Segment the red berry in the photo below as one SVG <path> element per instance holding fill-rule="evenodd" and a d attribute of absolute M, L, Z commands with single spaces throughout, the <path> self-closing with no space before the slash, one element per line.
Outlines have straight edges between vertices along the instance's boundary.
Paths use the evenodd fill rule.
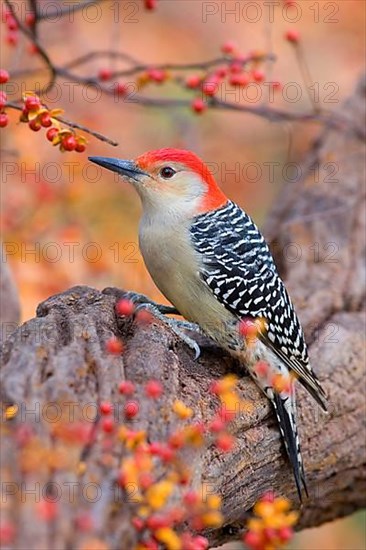
<path fill-rule="evenodd" d="M 167 76 L 165 71 L 160 69 L 149 69 L 147 73 L 148 77 L 153 81 L 160 84 L 161 83 L 166 79 L 166 75 Z"/>
<path fill-rule="evenodd" d="M 147 518 L 146 522 L 146 526 L 151 530 L 156 530 L 160 528 L 168 527 L 170 524 L 169 517 L 162 515 L 155 514 Z"/>
<path fill-rule="evenodd" d="M 275 496 L 273 491 L 267 491 L 267 492 L 263 494 L 263 495 L 260 499 L 261 502 L 264 502 L 273 503 L 275 499 Z"/>
<path fill-rule="evenodd" d="M 86 532 L 90 531 L 93 527 L 93 520 L 91 516 L 86 513 L 82 513 L 75 517 L 75 525 L 78 530 L 82 532 Z"/>
<path fill-rule="evenodd" d="M 243 69 L 243 65 L 241 62 L 237 61 L 233 61 L 230 65 L 230 72 L 234 74 L 241 73 Z"/>
<path fill-rule="evenodd" d="M 239 324 L 239 333 L 246 338 L 251 339 L 255 338 L 257 334 L 257 328 L 255 324 L 252 320 L 248 319 L 242 319 Z"/>
<path fill-rule="evenodd" d="M 208 428 L 210 431 L 215 433 L 219 432 L 223 430 L 225 426 L 225 423 L 221 417 L 218 417 L 209 423 Z"/>
<path fill-rule="evenodd" d="M 119 95 L 124 96 L 126 95 L 128 91 L 128 87 L 125 83 L 119 82 L 120 83 L 116 83 L 115 88 L 116 93 Z"/>
<path fill-rule="evenodd" d="M 10 31 L 14 31 L 18 29 L 18 24 L 15 18 L 11 15 L 10 14 L 7 18 L 7 23 L 6 21 L 7 27 Z"/>
<path fill-rule="evenodd" d="M 100 409 L 101 414 L 106 415 L 112 414 L 111 413 L 113 409 L 112 403 L 105 401 L 106 402 L 101 402 L 99 407 Z"/>
<path fill-rule="evenodd" d="M 9 121 L 8 115 L 5 113 L 0 113 L 0 127 L 6 127 L 8 125 Z"/>
<path fill-rule="evenodd" d="M 260 82 L 264 81 L 265 77 L 265 73 L 261 70 L 254 70 L 252 73 L 253 78 L 256 82 Z"/>
<path fill-rule="evenodd" d="M 110 69 L 106 68 L 103 68 L 99 70 L 98 74 L 98 78 L 103 81 L 109 81 L 112 76 L 112 72 Z"/>
<path fill-rule="evenodd" d="M 75 151 L 80 153 L 84 152 L 86 148 L 85 144 L 81 143 L 77 143 L 76 148 L 75 146 Z"/>
<path fill-rule="evenodd" d="M 5 92 L 4 91 L 0 91 L 0 110 L 1 110 L 5 107 L 7 99 L 7 96 Z"/>
<path fill-rule="evenodd" d="M 235 46 L 234 42 L 230 41 L 226 41 L 221 47 L 221 51 L 225 54 L 232 54 L 235 50 L 236 47 Z"/>
<path fill-rule="evenodd" d="M 155 9 L 157 5 L 157 0 L 145 0 L 144 5 L 145 3 L 145 9 L 150 10 L 152 10 L 151 11 Z"/>
<path fill-rule="evenodd" d="M 135 391 L 135 386 L 132 381 L 124 380 L 126 381 L 122 381 L 119 385 L 119 393 L 121 393 L 123 395 L 132 395 Z"/>
<path fill-rule="evenodd" d="M 47 131 L 46 136 L 47 139 L 52 142 L 56 135 L 58 134 L 59 130 L 57 128 L 53 127 Z"/>
<path fill-rule="evenodd" d="M 40 130 L 41 128 L 41 124 L 36 120 L 38 119 L 34 119 L 28 122 L 28 124 L 29 128 L 35 132 Z"/>
<path fill-rule="evenodd" d="M 123 343 L 117 338 L 113 336 L 106 343 L 106 349 L 109 353 L 117 355 L 121 354 L 123 351 Z"/>
<path fill-rule="evenodd" d="M 196 98 L 192 101 L 191 106 L 193 110 L 193 111 L 199 114 L 203 112 L 207 109 L 207 104 L 200 98 Z"/>
<path fill-rule="evenodd" d="M 197 75 L 191 75 L 186 78 L 185 83 L 186 87 L 191 89 L 195 89 L 199 87 L 201 83 L 201 77 Z"/>
<path fill-rule="evenodd" d="M 71 151 L 75 150 L 77 143 L 77 142 L 74 136 L 72 135 L 71 135 L 64 138 L 63 137 L 62 144 L 63 148 L 67 151 Z"/>
<path fill-rule="evenodd" d="M 218 449 L 224 452 L 229 452 L 233 448 L 235 440 L 230 434 L 226 433 L 222 433 L 217 437 L 216 441 L 216 445 Z"/>
<path fill-rule="evenodd" d="M 227 68 L 223 67 L 219 68 L 215 71 L 215 76 L 220 79 L 225 78 L 225 75 L 226 77 L 228 71 Z"/>
<path fill-rule="evenodd" d="M 9 522 L 3 522 L 0 527 L 0 542 L 2 546 L 10 546 L 13 541 L 15 537 L 16 532 L 15 528 L 13 524 Z"/>
<path fill-rule="evenodd" d="M 287 542 L 292 538 L 293 534 L 293 530 L 289 527 L 281 527 L 277 532 L 278 536 L 282 542 Z"/>
<path fill-rule="evenodd" d="M 243 540 L 245 544 L 245 545 L 254 550 L 258 548 L 262 548 L 263 547 L 262 542 L 262 538 L 260 534 L 256 532 L 252 531 L 249 531 L 244 535 Z"/>
<path fill-rule="evenodd" d="M 40 99 L 36 96 L 27 96 L 24 102 L 26 109 L 30 111 L 35 110 L 39 108 L 41 104 Z"/>
<path fill-rule="evenodd" d="M 144 521 L 140 518 L 138 517 L 134 517 L 131 522 L 134 527 L 137 531 L 142 531 L 145 525 Z"/>
<path fill-rule="evenodd" d="M 135 401 L 127 401 L 124 407 L 124 413 L 127 419 L 129 419 L 133 418 L 138 414 L 139 410 L 139 406 L 137 402 Z"/>
<path fill-rule="evenodd" d="M 15 31 L 9 31 L 6 37 L 6 40 L 9 45 L 15 46 L 18 42 L 18 33 Z"/>
<path fill-rule="evenodd" d="M 249 82 L 250 81 L 249 77 L 247 73 L 242 73 L 238 74 L 232 74 L 229 79 L 229 84 L 233 86 L 246 86 Z"/>
<path fill-rule="evenodd" d="M 118 315 L 123 316 L 129 316 L 133 314 L 135 308 L 134 304 L 131 300 L 127 299 L 120 299 L 116 304 L 115 309 Z"/>
<path fill-rule="evenodd" d="M 36 17 L 35 19 L 35 15 L 32 11 L 31 13 L 27 13 L 25 17 L 25 22 L 27 26 L 32 27 L 35 23 Z"/>
<path fill-rule="evenodd" d="M 198 503 L 199 501 L 199 495 L 196 491 L 192 490 L 189 490 L 188 492 L 184 494 L 183 498 L 183 502 L 190 507 L 191 507 Z"/>
<path fill-rule="evenodd" d="M 113 432 L 115 425 L 115 424 L 112 418 L 110 417 L 106 417 L 104 418 L 103 418 L 101 423 L 102 429 L 104 432 L 109 433 Z"/>
<path fill-rule="evenodd" d="M 163 391 L 163 389 L 162 385 L 159 381 L 155 380 L 151 380 L 146 384 L 145 388 L 145 392 L 148 397 L 153 398 L 153 399 L 158 398 L 162 395 Z"/>
<path fill-rule="evenodd" d="M 269 365 L 267 362 L 263 361 L 258 361 L 254 367 L 255 372 L 261 377 L 265 377 L 268 373 L 269 369 Z"/>
<path fill-rule="evenodd" d="M 217 77 L 210 77 L 209 80 L 203 82 L 202 86 L 202 90 L 205 95 L 209 96 L 213 96 L 217 93 L 219 84 L 219 81 Z"/>
<path fill-rule="evenodd" d="M 300 32 L 294 29 L 289 29 L 285 34 L 285 38 L 290 42 L 294 43 L 298 43 L 300 39 Z"/>
<path fill-rule="evenodd" d="M 8 71 L 4 70 L 5 69 L 0 69 L 0 84 L 4 84 L 5 83 L 9 80 L 9 75 Z"/>
<path fill-rule="evenodd" d="M 29 43 L 27 49 L 29 54 L 32 55 L 36 54 L 40 51 L 39 50 L 35 43 L 31 42 L 33 43 Z"/>
<path fill-rule="evenodd" d="M 39 121 L 42 127 L 48 127 L 52 126 L 52 122 L 50 114 L 47 112 L 43 112 L 39 117 Z"/>

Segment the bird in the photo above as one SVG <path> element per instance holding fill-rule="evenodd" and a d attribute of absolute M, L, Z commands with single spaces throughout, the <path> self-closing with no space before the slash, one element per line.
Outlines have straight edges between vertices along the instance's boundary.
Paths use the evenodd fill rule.
<path fill-rule="evenodd" d="M 139 244 L 145 264 L 155 284 L 172 305 L 161 308 L 145 296 L 141 303 L 165 319 L 163 313 L 179 313 L 185 320 L 170 319 L 166 322 L 195 352 L 195 357 L 199 357 L 200 349 L 194 338 L 187 335 L 185 329 L 200 331 L 215 341 L 217 345 L 239 360 L 273 405 L 280 431 L 292 470 L 300 502 L 304 493 L 308 493 L 296 419 L 295 381 L 299 381 L 323 409 L 327 412 L 327 397 L 310 364 L 303 330 L 290 297 L 278 272 L 269 248 L 263 236 L 249 215 L 223 193 L 207 165 L 194 153 L 188 150 L 168 148 L 145 152 L 133 160 L 103 157 L 88 157 L 91 161 L 118 174 L 135 188 L 142 202 L 142 214 L 139 226 Z M 250 339 L 243 337 L 243 327 L 255 328 L 255 337 Z"/>

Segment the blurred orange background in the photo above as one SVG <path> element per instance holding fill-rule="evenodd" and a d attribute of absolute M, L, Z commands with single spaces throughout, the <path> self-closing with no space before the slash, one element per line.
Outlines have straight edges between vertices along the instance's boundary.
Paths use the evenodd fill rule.
<path fill-rule="evenodd" d="M 34 316 L 37 304 L 50 295 L 77 284 L 99 287 L 116 286 L 136 290 L 163 301 L 145 269 L 138 249 L 137 236 L 140 205 L 134 191 L 106 171 L 101 172 L 88 162 L 87 155 L 113 156 L 132 159 L 146 150 L 169 146 L 192 149 L 213 166 L 217 177 L 226 193 L 248 211 L 259 224 L 263 225 L 266 215 L 284 180 L 284 172 L 289 162 L 298 162 L 320 130 L 319 123 L 278 123 L 243 113 L 208 111 L 201 115 L 194 114 L 189 108 L 160 109 L 143 107 L 113 96 L 99 96 L 81 85 L 59 80 L 54 93 L 49 93 L 45 101 L 50 108 L 65 109 L 65 117 L 106 135 L 120 143 L 115 148 L 90 136 L 85 154 L 62 153 L 45 139 L 44 130 L 34 133 L 18 121 L 19 113 L 9 111 L 11 126 L 1 130 L 3 163 L 1 188 L 2 236 L 20 293 L 23 321 Z M 273 3 L 273 12 L 266 2 L 225 2 L 197 0 L 159 0 L 154 11 L 145 11 L 142 0 L 105 1 L 97 9 L 79 12 L 72 17 L 40 23 L 40 41 L 57 67 L 89 51 L 110 50 L 126 51 L 145 64 L 198 62 L 220 56 L 220 47 L 227 40 L 233 40 L 243 55 L 255 50 L 274 53 L 277 59 L 272 68 L 265 64 L 267 80 L 278 80 L 285 86 L 293 82 L 301 91 L 298 101 L 290 102 L 280 90 L 272 106 L 301 114 L 312 109 L 293 47 L 283 37 L 289 27 L 300 31 L 302 48 L 318 98 L 317 105 L 327 110 L 335 108 L 350 94 L 364 65 L 365 3 L 359 0 L 327 1 L 298 1 L 292 8 L 282 0 Z M 365 514 L 298 534 L 291 548 L 301 550 L 360 550 L 365 548 Z M 4 28 L 2 24 L 1 66 L 11 71 L 43 66 L 38 57 L 29 53 L 27 40 L 21 39 L 16 47 L 4 46 Z M 34 77 L 20 78 L 6 86 L 10 97 L 19 97 L 21 91 L 34 89 L 36 83 L 46 83 L 47 72 L 41 71 Z M 79 69 L 80 74 L 95 76 L 102 67 L 114 70 L 126 68 L 120 61 L 105 58 L 92 61 Z M 193 95 L 171 84 L 161 86 L 151 85 L 144 90 L 144 95 L 189 98 Z M 268 163 L 277 163 L 271 181 Z M 14 2 L 21 11 L 26 2 Z M 47 9 L 47 1 L 39 1 L 42 9 Z"/>

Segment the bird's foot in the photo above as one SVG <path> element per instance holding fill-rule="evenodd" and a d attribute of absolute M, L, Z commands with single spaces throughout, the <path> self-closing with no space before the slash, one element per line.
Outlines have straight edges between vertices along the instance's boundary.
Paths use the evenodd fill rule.
<path fill-rule="evenodd" d="M 197 324 L 171 318 L 169 318 L 164 315 L 165 311 L 160 309 L 162 307 L 164 308 L 169 306 L 161 306 L 148 299 L 148 302 L 140 303 L 135 309 L 136 312 L 143 309 L 148 311 L 167 326 L 184 342 L 194 351 L 195 355 L 194 359 L 197 360 L 201 354 L 200 348 L 196 341 L 185 333 L 184 330 L 188 330 L 196 332 L 200 332 L 200 328 Z M 174 307 L 169 309 L 175 309 Z M 169 313 L 175 313 L 175 311 Z"/>
<path fill-rule="evenodd" d="M 124 293 L 124 298 L 132 301 L 137 307 L 147 305 L 151 305 L 155 307 L 158 312 L 165 315 L 170 314 L 175 314 L 179 315 L 178 310 L 173 306 L 169 306 L 157 303 L 149 298 L 143 294 L 140 294 L 132 291 L 128 291 L 130 292 Z"/>

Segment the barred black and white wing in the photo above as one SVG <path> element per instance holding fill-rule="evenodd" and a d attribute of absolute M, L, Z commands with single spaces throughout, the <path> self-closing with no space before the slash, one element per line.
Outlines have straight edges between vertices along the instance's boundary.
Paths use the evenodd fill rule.
<path fill-rule="evenodd" d="M 260 336 L 261 340 L 272 350 L 287 367 L 295 372 L 303 384 L 325 411 L 326 409 L 326 396 L 310 366 L 303 332 L 290 298 L 277 272 L 273 259 L 266 242 L 251 218 L 236 205 L 230 201 L 219 209 L 197 216 L 191 227 L 191 236 L 193 244 L 203 261 L 200 276 L 222 304 L 238 318 L 250 317 L 255 318 L 260 317 L 265 320 L 265 331 Z"/>

